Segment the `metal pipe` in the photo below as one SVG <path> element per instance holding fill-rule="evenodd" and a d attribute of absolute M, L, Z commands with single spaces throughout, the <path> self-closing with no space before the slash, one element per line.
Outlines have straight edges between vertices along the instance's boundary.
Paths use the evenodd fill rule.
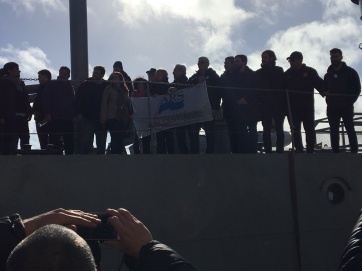
<path fill-rule="evenodd" d="M 71 76 L 72 80 L 85 80 L 88 76 L 88 48 L 87 25 L 87 0 L 69 0 L 70 31 L 71 62 Z"/>

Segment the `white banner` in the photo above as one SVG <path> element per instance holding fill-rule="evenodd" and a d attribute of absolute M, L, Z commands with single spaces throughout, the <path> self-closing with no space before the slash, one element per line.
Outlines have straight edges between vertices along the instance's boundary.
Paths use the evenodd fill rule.
<path fill-rule="evenodd" d="M 132 97 L 131 99 L 133 107 L 133 121 L 134 121 L 138 137 L 141 138 L 149 135 L 152 133 L 172 128 L 200 122 L 209 121 L 213 119 L 212 112 L 208 97 L 206 83 L 202 82 L 192 87 L 179 90 L 175 93 L 153 97 Z"/>

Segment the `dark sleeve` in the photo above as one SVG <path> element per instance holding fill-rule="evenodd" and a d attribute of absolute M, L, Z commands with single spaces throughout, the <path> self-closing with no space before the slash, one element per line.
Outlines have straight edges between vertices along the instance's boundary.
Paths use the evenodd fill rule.
<path fill-rule="evenodd" d="M 215 73 L 214 73 L 208 81 L 208 92 L 211 106 L 213 110 L 219 110 L 220 108 L 221 98 L 220 77 Z"/>
<path fill-rule="evenodd" d="M 198 76 L 199 75 L 195 74 L 189 78 L 188 83 L 194 85 L 198 84 Z"/>
<path fill-rule="evenodd" d="M 43 105 L 44 113 L 44 115 L 50 114 L 51 108 L 51 90 L 53 83 L 53 81 L 47 83 L 45 89 L 43 91 L 42 100 L 40 101 Z"/>
<path fill-rule="evenodd" d="M 5 92 L 4 79 L 1 79 L 0 77 L 0 119 L 5 117 L 5 108 L 4 104 L 5 100 Z"/>
<path fill-rule="evenodd" d="M 325 92 L 325 86 L 324 81 L 318 74 L 316 70 L 311 68 L 310 70 L 311 78 L 313 83 L 313 87 L 321 94 L 321 93 Z"/>
<path fill-rule="evenodd" d="M 361 84 L 360 79 L 358 73 L 354 69 L 350 68 L 350 78 L 349 82 L 350 84 L 349 88 L 351 93 L 353 96 L 354 97 L 350 97 L 354 104 L 356 102 L 361 92 Z"/>
<path fill-rule="evenodd" d="M 142 247 L 139 256 L 139 258 L 136 265 L 134 261 L 133 264 L 128 265 L 131 271 L 187 271 L 196 271 L 196 268 L 179 254 L 171 248 L 155 240 L 147 244 Z"/>
<path fill-rule="evenodd" d="M 0 218 L 0 271 L 6 270 L 6 262 L 11 252 L 14 248 L 21 240 L 25 238 L 25 233 L 23 225 L 21 219 L 19 215 L 15 214 L 16 215 L 8 216 Z"/>
<path fill-rule="evenodd" d="M 362 270 L 362 214 L 360 214 L 360 216 L 347 242 L 341 261 L 339 269 L 339 271 L 357 271 Z"/>

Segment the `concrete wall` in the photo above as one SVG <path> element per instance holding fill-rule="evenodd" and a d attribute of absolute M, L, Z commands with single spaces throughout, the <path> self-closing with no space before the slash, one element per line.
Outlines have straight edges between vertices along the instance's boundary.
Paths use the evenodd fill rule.
<path fill-rule="evenodd" d="M 199 271 L 226 270 L 298 270 L 298 245 L 296 237 L 300 236 L 301 260 L 302 270 L 336 270 L 347 237 L 357 217 L 362 201 L 362 182 L 358 179 L 362 174 L 362 156 L 347 154 L 334 155 L 330 154 L 296 155 L 294 161 L 286 154 L 266 155 L 159 155 L 137 156 L 34 156 L 0 157 L 1 180 L 0 185 L 1 198 L 0 215 L 19 212 L 24 218 L 59 207 L 101 212 L 108 207 L 123 207 L 128 209 L 147 225 L 155 238 L 170 245 L 197 266 Z M 331 203 L 326 192 L 332 183 L 339 183 L 345 191 L 345 199 L 339 204 Z M 109 248 L 104 248 L 105 270 L 115 270 L 120 260 L 120 255 Z M 297 211 L 293 217 L 292 200 L 293 196 L 297 205 Z M 296 191 L 291 185 L 295 179 Z"/>

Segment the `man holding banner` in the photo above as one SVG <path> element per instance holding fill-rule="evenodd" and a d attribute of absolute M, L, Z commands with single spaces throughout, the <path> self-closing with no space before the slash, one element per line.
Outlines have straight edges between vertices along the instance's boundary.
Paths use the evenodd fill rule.
<path fill-rule="evenodd" d="M 209 62 L 208 58 L 204 57 L 200 57 L 198 60 L 198 66 L 199 70 L 189 79 L 189 83 L 195 85 L 200 83 L 205 82 L 207 86 L 207 91 L 208 97 L 212 110 L 213 115 L 211 119 L 202 123 L 201 127 L 205 130 L 207 146 L 206 151 L 207 154 L 214 152 L 214 137 L 215 139 L 214 132 L 215 134 L 214 127 L 214 117 L 217 111 L 220 109 L 221 97 L 219 88 L 220 84 L 220 79 L 218 74 L 211 68 L 209 68 Z"/>

